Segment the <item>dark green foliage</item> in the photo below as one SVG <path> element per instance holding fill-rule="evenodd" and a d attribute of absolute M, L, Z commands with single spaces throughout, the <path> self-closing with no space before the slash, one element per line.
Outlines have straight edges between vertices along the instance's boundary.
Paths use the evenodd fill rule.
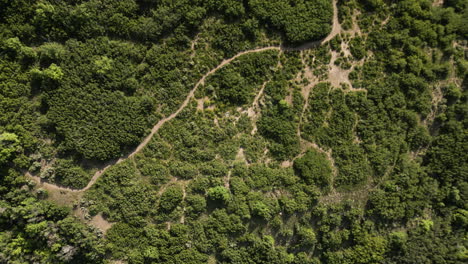
<path fill-rule="evenodd" d="M 178 186 L 169 186 L 164 192 L 161 197 L 159 202 L 159 206 L 163 211 L 168 212 L 169 212 L 175 209 L 180 203 L 182 201 L 183 195 L 182 189 Z"/>
<path fill-rule="evenodd" d="M 154 209 L 156 202 L 156 195 L 149 186 L 138 180 L 137 176 L 137 172 L 131 160 L 126 161 L 114 166 L 108 170 L 103 175 L 86 195 L 87 200 L 95 201 L 90 207 L 90 213 L 103 212 L 112 221 L 121 221 L 135 225 L 141 224 L 144 217 L 149 215 Z"/>
<path fill-rule="evenodd" d="M 309 97 L 309 111 L 307 117 L 307 122 L 304 122 L 302 130 L 304 134 L 308 137 L 316 139 L 320 134 L 322 130 L 321 128 L 326 120 L 327 113 L 330 109 L 330 100 L 328 96 L 330 89 L 329 84 L 325 83 L 320 83 L 314 87 Z"/>
<path fill-rule="evenodd" d="M 195 216 L 205 211 L 206 207 L 206 198 L 200 195 L 192 195 L 194 196 L 189 196 L 186 198 L 188 206 L 187 210 L 188 210 L 190 216 Z"/>
<path fill-rule="evenodd" d="M 71 187 L 72 188 L 79 189 L 85 187 L 91 178 L 90 174 L 85 171 L 71 160 L 60 159 L 56 161 L 54 168 L 55 168 L 55 180 L 58 184 Z"/>
<path fill-rule="evenodd" d="M 332 171 L 330 161 L 328 161 L 326 155 L 313 150 L 309 150 L 302 157 L 295 160 L 294 163 L 294 169 L 303 180 L 308 184 L 313 184 L 317 185 L 321 187 L 327 187 L 330 183 Z"/>
<path fill-rule="evenodd" d="M 189 163 L 181 162 L 171 162 L 170 165 L 170 170 L 172 175 L 179 178 L 184 179 L 191 179 L 198 175 L 198 171 L 195 165 Z"/>
<path fill-rule="evenodd" d="M 170 176 L 170 171 L 168 167 L 165 163 L 160 162 L 159 160 L 146 158 L 138 159 L 137 164 L 140 174 L 145 177 L 149 177 L 151 183 L 156 185 L 160 185 L 165 183 L 170 180 L 171 174 Z"/>
<path fill-rule="evenodd" d="M 332 10 L 331 1 L 325 0 L 304 1 L 300 0 L 296 1 L 282 1 L 249 0 L 249 5 L 253 12 L 261 19 L 267 22 L 278 29 L 284 31 L 286 39 L 289 43 L 299 44 L 311 40 L 318 40 L 324 37 L 331 30 L 330 23 L 333 11 Z"/>
<path fill-rule="evenodd" d="M 138 135 L 142 135 L 144 128 L 144 122 L 140 116 L 141 111 L 140 104 L 137 100 L 131 98 L 127 99 L 121 94 L 113 92 L 112 93 L 100 91 L 96 86 L 85 86 L 82 92 L 72 89 L 59 94 L 55 94 L 50 98 L 48 102 L 51 107 L 48 115 L 49 119 L 57 125 L 57 131 L 63 134 L 66 141 L 64 147 L 69 150 L 74 149 L 86 159 L 97 159 L 104 160 L 118 156 L 121 152 L 121 145 L 135 145 L 139 139 Z M 97 98 L 103 98 L 102 101 L 94 100 Z M 84 105 L 84 102 L 88 102 L 92 105 Z M 112 119 L 115 115 L 119 119 Z M 90 110 L 92 114 L 86 113 Z M 108 133 L 112 130 L 112 134 Z"/>
<path fill-rule="evenodd" d="M 277 62 L 277 51 L 264 51 L 266 52 L 249 54 L 243 56 L 231 64 L 219 70 L 219 71 L 209 78 L 209 83 L 213 83 L 214 95 L 223 103 L 234 105 L 241 105 L 249 103 L 254 99 L 257 87 L 261 85 L 264 80 L 272 73 L 272 67 L 274 67 Z"/>
<path fill-rule="evenodd" d="M 167 159 L 170 157 L 171 153 L 171 147 L 168 143 L 155 140 L 153 140 L 144 148 L 143 152 L 145 156 L 152 157 L 159 159 Z"/>
<path fill-rule="evenodd" d="M 350 46 L 350 51 L 353 56 L 358 60 L 363 59 L 366 54 L 366 49 L 365 45 L 360 37 L 352 38 L 349 44 Z"/>
<path fill-rule="evenodd" d="M 466 96 L 466 89 L 463 96 L 453 104 L 449 106 L 448 112 L 444 115 L 447 120 L 443 124 L 440 129 L 440 133 L 434 140 L 428 153 L 426 162 L 433 176 L 443 185 L 459 185 L 468 178 L 467 171 L 467 164 L 463 161 L 467 158 L 467 137 L 466 133 L 467 126 L 466 122 L 467 116 L 467 111 L 465 103 L 467 95 Z"/>
<path fill-rule="evenodd" d="M 258 127 L 260 134 L 272 141 L 271 150 L 274 156 L 281 160 L 287 159 L 297 154 L 298 154 L 299 140 L 296 133 L 297 129 L 296 125 L 293 121 L 293 114 L 291 109 L 286 105 L 279 104 L 274 106 L 266 112 L 264 112 L 261 118 L 258 122 Z"/>

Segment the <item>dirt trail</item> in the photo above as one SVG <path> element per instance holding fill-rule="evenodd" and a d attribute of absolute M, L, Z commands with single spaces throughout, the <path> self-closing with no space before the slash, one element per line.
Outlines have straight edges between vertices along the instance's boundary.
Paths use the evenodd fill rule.
<path fill-rule="evenodd" d="M 342 29 L 338 19 L 338 17 L 337 0 L 333 0 L 333 11 L 332 28 L 330 32 L 324 39 L 317 41 L 308 42 L 301 45 L 297 47 L 289 47 L 281 46 L 281 49 L 285 51 L 300 51 L 310 49 L 321 45 L 331 40 L 332 39 L 341 32 Z"/>
<path fill-rule="evenodd" d="M 263 52 L 268 50 L 289 51 L 300 51 L 312 48 L 320 45 L 329 41 L 342 31 L 338 19 L 338 13 L 336 4 L 337 0 L 333 0 L 333 23 L 331 32 L 322 40 L 309 42 L 297 47 L 273 46 L 258 48 L 241 52 L 230 58 L 224 60 L 214 68 L 201 77 L 197 83 L 194 86 L 178 109 L 170 115 L 160 120 L 157 124 L 153 126 L 149 135 L 145 137 L 143 141 L 130 153 L 118 159 L 109 161 L 99 167 L 99 168 L 85 187 L 81 189 L 73 189 L 42 181 L 40 177 L 33 175 L 29 172 L 26 172 L 25 175 L 37 182 L 40 187 L 45 189 L 57 196 L 55 200 L 64 202 L 69 204 L 70 201 L 75 201 L 81 197 L 83 192 L 89 190 L 109 167 L 120 163 L 133 156 L 139 152 L 149 143 L 152 138 L 166 122 L 170 121 L 179 115 L 181 111 L 185 108 L 194 97 L 194 95 L 199 86 L 205 83 L 206 78 L 241 56 L 251 53 Z M 258 101 L 264 89 L 265 83 L 254 101 L 256 107 L 258 107 Z M 304 95 L 308 95 L 311 90 L 306 90 Z M 195 40 L 192 44 L 194 49 Z"/>
<path fill-rule="evenodd" d="M 27 171 L 26 175 L 40 183 L 42 187 L 48 190 L 72 192 L 84 192 L 91 188 L 103 173 L 111 166 L 118 164 L 127 159 L 132 157 L 139 152 L 149 143 L 151 139 L 165 123 L 175 118 L 187 105 L 194 96 L 195 92 L 199 86 L 205 83 L 206 78 L 239 57 L 251 53 L 264 52 L 262 51 L 272 50 L 299 51 L 311 48 L 327 42 L 340 33 L 341 29 L 338 19 L 338 12 L 336 2 L 338 1 L 334 0 L 333 3 L 333 24 L 332 29 L 328 36 L 322 40 L 309 42 L 297 47 L 293 47 L 291 48 L 282 46 L 271 46 L 253 49 L 241 52 L 230 58 L 224 60 L 217 66 L 202 76 L 200 80 L 195 85 L 181 105 L 175 112 L 159 121 L 152 129 L 150 134 L 138 145 L 134 151 L 116 160 L 112 160 L 104 164 L 93 176 L 87 185 L 81 189 L 74 189 L 60 186 L 42 181 L 40 177 L 33 175 Z"/>
<path fill-rule="evenodd" d="M 108 229 L 110 229 L 114 223 L 108 222 L 102 215 L 102 213 L 98 213 L 97 215 L 93 216 L 91 220 L 90 219 L 90 224 L 100 229 L 104 233 L 106 233 Z"/>
<path fill-rule="evenodd" d="M 193 88 L 189 93 L 184 101 L 181 105 L 175 112 L 168 116 L 160 120 L 153 128 L 150 133 L 137 147 L 133 152 L 128 155 L 129 158 L 133 156 L 144 148 L 149 142 L 154 135 L 166 122 L 170 121 L 176 117 L 188 104 L 193 97 L 195 93 L 199 86 L 204 84 L 207 77 L 211 75 L 231 62 L 239 57 L 250 53 L 254 53 L 261 52 L 269 50 L 280 50 L 280 48 L 276 46 L 272 46 L 268 47 L 265 47 L 241 52 L 232 57 L 228 59 L 223 60 L 219 65 L 208 72 L 197 82 Z M 125 159 L 119 159 L 117 163 L 119 163 Z"/>
<path fill-rule="evenodd" d="M 195 47 L 199 39 L 199 36 L 198 33 L 192 41 L 191 43 L 191 47 L 190 49 L 191 51 L 190 58 L 194 59 L 193 58 L 195 57 L 196 53 Z"/>
<path fill-rule="evenodd" d="M 224 182 L 224 187 L 227 189 L 231 188 L 230 187 L 230 180 L 232 172 L 232 170 L 229 170 L 227 174 L 224 178 L 223 180 Z"/>
<path fill-rule="evenodd" d="M 260 98 L 263 94 L 265 87 L 268 82 L 269 81 L 265 81 L 262 86 L 258 93 L 255 97 L 251 107 L 250 106 L 247 110 L 248 117 L 252 119 L 252 123 L 253 127 L 251 133 L 251 135 L 254 135 L 257 131 L 258 129 L 256 123 L 257 125 L 257 120 L 259 119 L 260 111 L 259 102 Z"/>
<path fill-rule="evenodd" d="M 83 192 L 91 188 L 103 173 L 111 166 L 121 163 L 127 159 L 132 157 L 139 152 L 149 143 L 152 138 L 158 131 L 166 122 L 170 121 L 179 115 L 182 110 L 187 106 L 192 98 L 194 98 L 194 95 L 199 86 L 204 84 L 207 77 L 211 75 L 234 60 L 243 55 L 271 50 L 280 50 L 280 47 L 274 46 L 270 46 L 241 52 L 230 58 L 224 60 L 217 66 L 205 74 L 195 85 L 181 105 L 175 112 L 168 116 L 160 120 L 152 129 L 150 134 L 136 147 L 134 151 L 130 153 L 125 156 L 113 161 L 106 163 L 104 167 L 96 172 L 91 179 L 87 185 L 87 186 L 81 189 L 75 189 L 64 187 L 49 183 L 41 181 L 40 177 L 34 176 L 28 172 L 26 174 L 30 177 L 41 183 L 42 187 L 48 190 L 53 190 L 71 192 Z"/>
<path fill-rule="evenodd" d="M 309 105 L 309 99 L 310 93 L 313 87 L 319 83 L 319 79 L 315 76 L 309 66 L 306 66 L 304 76 L 309 82 L 310 83 L 302 88 L 301 93 L 304 99 L 304 103 L 299 119 L 299 124 L 297 130 L 297 134 L 301 139 L 301 128 L 304 117 L 304 115 Z"/>
<path fill-rule="evenodd" d="M 176 182 L 177 182 L 178 179 L 176 177 L 172 177 L 170 180 L 159 188 L 157 195 L 160 196 L 164 193 L 168 186 L 172 185 Z"/>

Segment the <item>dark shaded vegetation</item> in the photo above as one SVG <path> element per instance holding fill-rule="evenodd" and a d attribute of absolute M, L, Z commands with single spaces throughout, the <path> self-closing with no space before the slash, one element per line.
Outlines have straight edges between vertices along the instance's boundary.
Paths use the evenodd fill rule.
<path fill-rule="evenodd" d="M 304 156 L 295 160 L 294 164 L 294 168 L 298 174 L 306 183 L 310 185 L 317 185 L 323 187 L 329 186 L 331 180 L 332 170 L 331 165 L 327 159 L 326 155 L 323 153 L 319 153 L 315 151 L 309 151 L 304 154 Z"/>
<path fill-rule="evenodd" d="M 323 0 L 317 0 L 309 1 L 301 0 L 289 1 L 283 0 L 277 1 L 249 0 L 249 6 L 254 14 L 260 19 L 266 22 L 277 29 L 284 31 L 288 43 L 299 44 L 307 41 L 320 39 L 325 37 L 331 29 L 330 23 L 332 18 L 333 11 L 332 10 L 331 1 Z"/>

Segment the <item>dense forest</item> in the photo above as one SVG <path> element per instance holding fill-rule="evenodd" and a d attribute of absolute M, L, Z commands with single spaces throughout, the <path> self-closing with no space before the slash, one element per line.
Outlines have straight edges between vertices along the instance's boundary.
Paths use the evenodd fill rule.
<path fill-rule="evenodd" d="M 468 91 L 468 0 L 88 0 L 0 0 L 0 263 L 127 263 L 131 264 L 164 263 L 313 264 L 320 263 L 429 263 L 452 264 L 468 262 Z"/>

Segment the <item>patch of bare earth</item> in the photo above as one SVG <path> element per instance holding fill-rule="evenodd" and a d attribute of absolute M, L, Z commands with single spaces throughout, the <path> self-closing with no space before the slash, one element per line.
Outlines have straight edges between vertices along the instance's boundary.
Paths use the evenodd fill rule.
<path fill-rule="evenodd" d="M 236 155 L 235 161 L 238 162 L 243 163 L 247 165 L 248 163 L 245 157 L 244 150 L 244 148 L 240 147 Z"/>
<path fill-rule="evenodd" d="M 230 187 L 230 180 L 232 172 L 230 169 L 226 175 L 223 180 L 224 182 L 224 187 L 227 189 L 231 188 Z"/>
<path fill-rule="evenodd" d="M 113 260 L 109 263 L 114 264 L 125 264 L 128 263 L 122 260 Z"/>
<path fill-rule="evenodd" d="M 439 7 L 443 5 L 444 4 L 444 0 L 435 0 L 434 2 L 433 0 L 432 6 L 437 7 Z"/>
<path fill-rule="evenodd" d="M 247 110 L 247 114 L 251 119 L 253 128 L 250 135 L 254 135 L 257 131 L 257 126 L 256 124 L 260 116 L 260 105 L 259 101 L 263 94 L 265 87 L 268 82 L 269 81 L 265 81 L 262 85 L 262 86 L 258 93 L 255 97 L 251 107 L 250 106 Z"/>
<path fill-rule="evenodd" d="M 293 164 L 293 162 L 289 160 L 286 160 L 284 161 L 279 165 L 283 168 L 288 168 L 292 166 Z"/>
<path fill-rule="evenodd" d="M 98 215 L 93 216 L 89 222 L 89 224 L 99 229 L 105 234 L 109 228 L 110 229 L 112 227 L 113 223 L 108 222 L 102 215 L 101 213 L 96 214 Z"/>
<path fill-rule="evenodd" d="M 335 88 L 340 88 L 342 83 L 344 83 L 348 85 L 348 87 L 352 87 L 352 85 L 348 77 L 351 70 L 345 70 L 334 64 L 339 56 L 339 53 L 335 51 L 332 51 L 332 54 L 329 66 L 329 75 L 328 79 L 332 86 L 337 87 Z"/>
<path fill-rule="evenodd" d="M 347 87 L 344 92 L 357 91 L 361 91 L 368 92 L 364 89 L 360 88 L 354 88 L 349 78 L 349 74 L 353 71 L 356 66 L 362 66 L 364 60 L 351 62 L 351 68 L 347 69 L 344 69 L 334 63 L 341 57 L 347 58 L 351 58 L 353 57 L 350 51 L 349 45 L 347 41 L 342 41 L 341 45 L 342 55 L 336 51 L 332 51 L 331 58 L 329 65 L 329 73 L 328 80 L 332 86 L 337 88 L 341 88 L 343 83 Z M 348 30 L 343 32 L 348 34 L 352 36 L 361 36 L 363 35 L 359 26 L 356 18 L 358 14 L 354 14 L 352 18 L 353 22 L 352 28 Z"/>
<path fill-rule="evenodd" d="M 199 35 L 198 35 L 192 40 L 191 45 L 191 49 L 190 47 L 191 52 L 190 57 L 191 58 L 193 59 L 195 56 L 196 52 L 196 48 L 195 48 L 197 43 L 199 39 Z"/>

